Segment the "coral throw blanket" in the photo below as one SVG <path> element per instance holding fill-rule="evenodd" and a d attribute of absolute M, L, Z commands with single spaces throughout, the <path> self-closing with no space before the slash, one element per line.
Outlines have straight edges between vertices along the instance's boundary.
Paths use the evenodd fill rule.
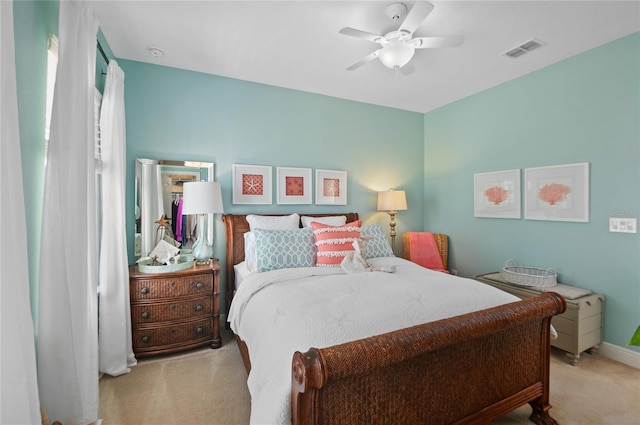
<path fill-rule="evenodd" d="M 410 256 L 409 260 L 417 264 L 430 269 L 448 273 L 443 264 L 438 247 L 433 234 L 429 232 L 407 232 L 409 236 L 409 245 L 410 249 L 409 256 Z"/>

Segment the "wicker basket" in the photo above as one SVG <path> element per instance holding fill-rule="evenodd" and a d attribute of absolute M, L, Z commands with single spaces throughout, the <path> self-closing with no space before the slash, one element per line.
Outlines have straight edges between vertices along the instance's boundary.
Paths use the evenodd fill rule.
<path fill-rule="evenodd" d="M 557 285 L 557 272 L 552 268 L 546 269 L 518 266 L 516 261 L 510 259 L 506 261 L 505 265 L 502 270 L 502 277 L 508 282 L 519 285 L 531 287 L 551 287 Z"/>

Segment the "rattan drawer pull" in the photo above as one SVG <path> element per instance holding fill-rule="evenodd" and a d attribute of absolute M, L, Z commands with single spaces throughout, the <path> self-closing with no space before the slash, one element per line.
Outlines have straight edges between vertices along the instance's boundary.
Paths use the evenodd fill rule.
<path fill-rule="evenodd" d="M 196 330 L 196 334 L 201 334 L 203 331 L 204 330 L 203 327 L 197 327 Z"/>
<path fill-rule="evenodd" d="M 202 289 L 204 287 L 204 283 L 202 282 L 197 282 L 195 285 L 196 288 L 198 289 Z"/>
<path fill-rule="evenodd" d="M 203 305 L 201 304 L 197 304 L 195 307 L 195 311 L 199 311 L 203 310 Z"/>
<path fill-rule="evenodd" d="M 140 293 L 144 295 L 148 294 L 149 292 L 149 288 L 147 287 L 143 287 L 140 289 Z"/>
<path fill-rule="evenodd" d="M 144 319 L 148 319 L 150 315 L 148 311 L 144 311 L 141 313 L 141 317 Z"/>
<path fill-rule="evenodd" d="M 149 341 L 150 337 L 147 335 L 145 335 L 141 337 L 141 341 L 146 343 L 147 342 Z"/>

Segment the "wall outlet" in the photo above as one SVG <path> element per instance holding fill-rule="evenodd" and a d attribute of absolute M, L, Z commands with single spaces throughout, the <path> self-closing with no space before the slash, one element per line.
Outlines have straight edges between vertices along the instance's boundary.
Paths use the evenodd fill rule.
<path fill-rule="evenodd" d="M 633 233 L 637 233 L 637 218 L 609 218 L 609 232 Z"/>

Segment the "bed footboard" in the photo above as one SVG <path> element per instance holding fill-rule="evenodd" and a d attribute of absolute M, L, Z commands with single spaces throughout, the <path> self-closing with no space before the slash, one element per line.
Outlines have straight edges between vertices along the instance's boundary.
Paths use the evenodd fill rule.
<path fill-rule="evenodd" d="M 495 419 L 527 403 L 534 408 L 530 420 L 539 425 L 557 424 L 549 414 L 549 361 L 551 316 L 564 312 L 567 303 L 559 294 L 546 293 L 539 296 L 493 308 L 421 325 L 322 349 L 313 348 L 304 353 L 295 352 L 292 366 L 292 420 L 294 425 L 356 424 L 489 424 Z"/>

